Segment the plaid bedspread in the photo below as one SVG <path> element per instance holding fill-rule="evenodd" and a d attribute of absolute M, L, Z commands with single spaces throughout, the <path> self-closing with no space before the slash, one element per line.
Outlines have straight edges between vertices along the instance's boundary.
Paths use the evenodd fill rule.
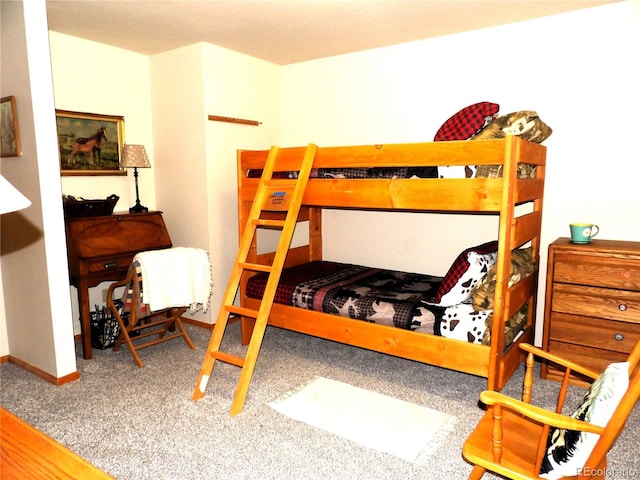
<path fill-rule="evenodd" d="M 427 316 L 433 318 L 433 314 L 426 309 L 422 301 L 433 295 L 441 281 L 441 277 L 414 273 L 400 272 L 332 262 L 312 262 L 308 264 L 284 270 L 276 293 L 275 302 L 327 313 L 405 329 L 416 329 L 424 323 Z M 247 296 L 254 298 L 261 298 L 267 278 L 266 274 L 258 274 L 250 280 L 247 289 Z"/>

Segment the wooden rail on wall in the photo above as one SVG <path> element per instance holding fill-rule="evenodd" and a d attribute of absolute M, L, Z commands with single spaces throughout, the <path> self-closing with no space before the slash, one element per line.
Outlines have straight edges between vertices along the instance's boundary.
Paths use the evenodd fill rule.
<path fill-rule="evenodd" d="M 236 118 L 224 116 L 214 115 L 209 115 L 207 120 L 214 121 L 218 121 L 223 122 L 240 124 L 256 126 L 260 125 L 262 122 L 251 120 Z"/>

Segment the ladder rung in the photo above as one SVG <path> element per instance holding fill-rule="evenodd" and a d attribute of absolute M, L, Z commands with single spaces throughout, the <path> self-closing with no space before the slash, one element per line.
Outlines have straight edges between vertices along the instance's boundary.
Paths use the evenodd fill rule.
<path fill-rule="evenodd" d="M 254 225 L 263 226 L 278 227 L 282 227 L 286 224 L 284 220 L 262 219 L 255 219 L 251 221 Z"/>
<path fill-rule="evenodd" d="M 219 351 L 210 352 L 211 356 L 218 360 L 240 367 L 244 365 L 245 361 L 244 358 L 234 355 Z"/>
<path fill-rule="evenodd" d="M 245 262 L 237 264 L 239 267 L 248 270 L 258 271 L 265 272 L 269 272 L 273 269 L 271 265 L 258 264 L 254 263 L 243 263 Z"/>
<path fill-rule="evenodd" d="M 256 310 L 242 307 L 233 305 L 226 305 L 224 309 L 230 313 L 252 318 L 257 318 L 259 312 Z"/>

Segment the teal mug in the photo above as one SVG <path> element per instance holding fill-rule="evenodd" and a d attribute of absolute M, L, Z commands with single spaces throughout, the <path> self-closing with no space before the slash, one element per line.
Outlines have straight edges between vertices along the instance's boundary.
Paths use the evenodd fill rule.
<path fill-rule="evenodd" d="M 582 223 L 570 223 L 571 240 L 573 243 L 584 244 L 589 243 L 591 239 L 596 236 L 599 232 L 599 228 L 596 224 Z"/>

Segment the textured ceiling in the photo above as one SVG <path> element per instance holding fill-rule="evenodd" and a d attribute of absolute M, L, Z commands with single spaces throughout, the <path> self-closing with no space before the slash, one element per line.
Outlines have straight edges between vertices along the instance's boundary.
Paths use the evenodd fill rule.
<path fill-rule="evenodd" d="M 206 42 L 282 65 L 510 23 L 561 13 L 613 2 L 609 1 L 570 0 L 560 1 L 530 0 L 495 1 L 489 0 L 462 1 L 400 0 L 288 0 L 229 1 L 219 0 L 185 1 L 102 0 L 46 0 L 50 30 L 149 55 L 200 42 Z"/>

